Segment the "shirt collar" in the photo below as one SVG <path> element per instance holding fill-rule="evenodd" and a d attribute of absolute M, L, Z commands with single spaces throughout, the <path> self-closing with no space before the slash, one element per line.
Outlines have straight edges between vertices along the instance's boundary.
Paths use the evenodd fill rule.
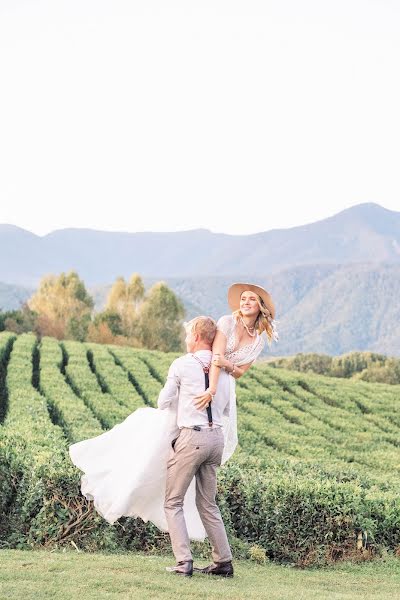
<path fill-rule="evenodd" d="M 199 350 L 193 353 L 192 354 L 201 356 L 202 355 L 208 355 L 212 354 L 212 351 L 210 350 Z"/>

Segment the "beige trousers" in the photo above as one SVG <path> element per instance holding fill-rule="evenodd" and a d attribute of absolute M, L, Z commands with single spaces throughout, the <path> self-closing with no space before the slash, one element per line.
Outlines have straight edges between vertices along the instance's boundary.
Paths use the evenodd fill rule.
<path fill-rule="evenodd" d="M 225 529 L 218 506 L 215 501 L 217 483 L 216 474 L 217 467 L 220 466 L 224 444 L 223 430 L 219 428 L 203 428 L 199 431 L 188 428 L 182 428 L 168 459 L 166 490 L 164 507 L 173 551 L 177 562 L 192 560 L 192 555 L 190 549 L 190 543 L 183 512 L 183 503 L 185 494 L 193 477 L 196 477 L 196 504 L 201 519 L 212 547 L 212 555 L 213 561 L 219 563 L 231 560 L 232 556 Z"/>

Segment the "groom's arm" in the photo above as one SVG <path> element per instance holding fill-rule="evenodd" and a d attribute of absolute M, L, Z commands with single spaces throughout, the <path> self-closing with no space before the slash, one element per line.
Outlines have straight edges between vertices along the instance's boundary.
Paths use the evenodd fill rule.
<path fill-rule="evenodd" d="M 162 410 L 170 406 L 172 402 L 178 398 L 180 385 L 180 378 L 177 360 L 175 360 L 170 366 L 166 382 L 164 386 L 159 395 L 157 404 L 158 408 Z"/>

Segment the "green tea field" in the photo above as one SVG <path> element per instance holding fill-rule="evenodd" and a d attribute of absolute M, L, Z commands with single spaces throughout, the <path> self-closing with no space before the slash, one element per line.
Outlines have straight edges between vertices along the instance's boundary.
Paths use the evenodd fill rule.
<path fill-rule="evenodd" d="M 219 472 L 218 500 L 236 556 L 246 558 L 253 556 L 304 566 L 357 557 L 364 558 L 384 552 L 400 553 L 400 386 L 349 381 L 273 368 L 261 363 L 255 366 L 237 383 L 239 446 L 233 458 Z M 169 550 L 168 537 L 153 526 L 134 519 L 122 519 L 113 526 L 108 525 L 79 493 L 80 472 L 70 463 L 67 450 L 70 443 L 97 435 L 118 423 L 140 406 L 155 405 L 173 355 L 122 347 L 65 341 L 45 338 L 39 343 L 34 335 L 0 333 L 0 547 L 10 549 L 71 547 L 90 551 Z M 198 551 L 208 551 L 206 542 Z"/>

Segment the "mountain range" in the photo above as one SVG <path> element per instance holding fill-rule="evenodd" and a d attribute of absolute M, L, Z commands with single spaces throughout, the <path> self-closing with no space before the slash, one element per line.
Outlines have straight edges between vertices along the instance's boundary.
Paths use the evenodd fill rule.
<path fill-rule="evenodd" d="M 400 213 L 388 210 L 376 204 L 362 204 L 345 210 L 327 219 L 303 226 L 243 236 L 219 234 L 203 230 L 174 233 L 117 233 L 75 229 L 60 230 L 41 237 L 11 225 L 0 225 L 0 306 L 4 309 L 14 307 L 22 300 L 29 297 L 43 275 L 76 269 L 95 298 L 97 310 L 103 306 L 109 286 L 118 274 L 128 277 L 134 272 L 140 272 L 147 286 L 161 279 L 165 280 L 184 302 L 188 318 L 202 312 L 216 317 L 227 312 L 226 291 L 232 281 L 257 281 L 270 291 L 276 304 L 280 342 L 268 352 L 281 356 L 301 352 L 322 352 L 337 354 L 354 350 L 369 350 L 400 356 Z"/>
<path fill-rule="evenodd" d="M 131 233 L 98 231 L 87 229 L 63 229 L 41 236 L 11 225 L 0 225 L 0 282 L 35 287 L 44 274 L 76 269 L 88 285 L 109 283 L 119 275 L 128 276 L 133 272 L 139 272 L 142 276 L 159 278 L 174 277 L 195 277 L 217 275 L 236 276 L 244 273 L 252 277 L 266 273 L 271 274 L 294 266 L 322 264 L 345 264 L 359 262 L 400 262 L 400 212 L 391 211 L 372 203 L 354 206 L 326 219 L 302 226 L 286 229 L 278 229 L 250 235 L 230 235 L 198 230 L 170 233 Z"/>

